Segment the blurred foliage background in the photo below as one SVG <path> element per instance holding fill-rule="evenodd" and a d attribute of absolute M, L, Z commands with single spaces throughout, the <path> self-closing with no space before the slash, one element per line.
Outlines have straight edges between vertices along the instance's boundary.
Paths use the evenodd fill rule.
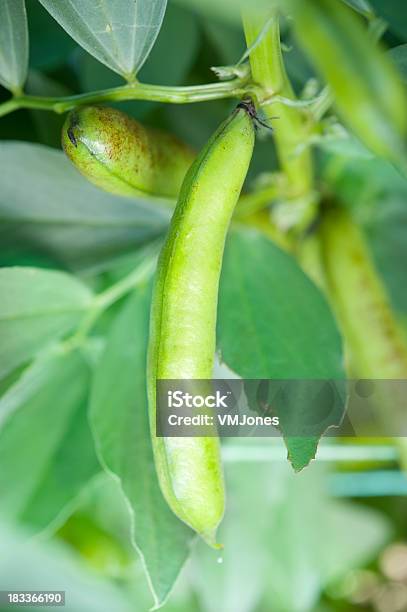
<path fill-rule="evenodd" d="M 173 573 L 171 547 L 165 542 L 154 542 L 153 564 L 169 568 L 157 600 L 153 600 L 141 557 L 132 544 L 133 518 L 117 481 L 101 469 L 92 443 L 86 415 L 89 372 L 101 356 L 106 330 L 120 338 L 120 324 L 110 330 L 121 303 L 103 315 L 82 356 L 62 356 L 50 364 L 39 362 L 14 394 L 7 394 L 22 371 L 18 367 L 1 380 L 0 418 L 19 408 L 3 439 L 0 434 L 0 589 L 64 589 L 67 593 L 67 611 L 146 611 L 160 600 L 165 610 L 177 612 L 321 612 L 363 610 L 399 612 L 407 609 L 407 478 L 398 470 L 397 454 L 391 442 L 372 444 L 323 442 L 319 452 L 320 459 L 298 475 L 291 472 L 281 441 L 229 440 L 224 450 L 229 509 L 219 535 L 225 551 L 215 553 L 200 542 L 191 544 L 191 555 L 170 595 Z M 0 119 L 0 248 L 0 266 L 31 266 L 47 270 L 73 271 L 91 289 L 102 291 L 134 266 L 134 251 L 165 231 L 169 213 L 141 206 L 133 210 L 82 182 L 58 153 L 63 116 L 40 110 L 21 110 Z M 407 324 L 407 182 L 389 164 L 374 157 L 358 142 L 352 138 L 327 140 L 315 146 L 319 182 L 348 208 L 364 229 L 397 314 Z M 170 1 L 157 42 L 138 76 L 142 82 L 173 85 L 199 84 L 214 80 L 210 67 L 235 64 L 246 48 L 241 24 L 227 2 Z M 36 95 L 69 95 L 122 84 L 122 79 L 82 50 L 35 0 L 26 0 L 30 37 L 30 68 L 26 91 Z M 163 127 L 199 149 L 236 103 L 229 100 L 177 106 L 148 102 L 126 102 L 115 105 L 148 125 Z M 370 0 L 370 4 L 386 25 L 383 41 L 407 81 L 407 14 L 404 0 Z M 284 60 L 296 94 L 317 77 L 293 36 L 289 22 L 283 22 Z M 278 167 L 270 136 L 260 133 L 246 188 L 250 189 L 261 174 Z M 42 154 L 22 141 L 47 146 Z M 349 0 L 348 5 L 364 8 L 364 0 Z M 155 513 L 154 500 L 140 512 Z M 134 520 L 143 530 L 145 517 L 135 515 Z M 0 87 L 0 102 L 9 98 L 8 92 Z M 41 300 L 41 277 L 36 285 Z"/>

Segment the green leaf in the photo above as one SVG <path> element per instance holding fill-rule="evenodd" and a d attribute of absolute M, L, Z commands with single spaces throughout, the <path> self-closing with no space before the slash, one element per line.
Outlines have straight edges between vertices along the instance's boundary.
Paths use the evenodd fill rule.
<path fill-rule="evenodd" d="M 135 602 L 131 602 L 117 585 L 102 579 L 96 574 L 90 571 L 83 562 L 78 559 L 68 547 L 59 542 L 44 542 L 32 537 L 30 532 L 19 530 L 11 524 L 2 522 L 0 526 L 0 549 L 8 553 L 0 555 L 0 590 L 44 590 L 44 584 L 46 589 L 58 591 L 65 590 L 66 594 L 66 603 L 63 608 L 64 612 L 77 612 L 82 609 L 88 612 L 99 612 L 106 610 L 117 612 L 135 612 Z M 28 612 L 38 612 L 38 605 L 23 607 Z M 51 609 L 59 609 L 52 606 Z"/>
<path fill-rule="evenodd" d="M 220 20 L 228 22 L 240 23 L 241 17 L 240 11 L 247 6 L 247 0 L 224 0 L 220 2 L 219 0 L 207 0 L 203 2 L 200 0 L 176 0 L 178 4 L 182 5 L 195 10 L 205 17 L 213 17 Z M 256 0 L 256 4 L 252 3 L 250 7 L 253 11 L 259 11 L 259 13 L 270 8 L 270 0 Z"/>
<path fill-rule="evenodd" d="M 354 9 L 359 12 L 363 15 L 367 17 L 375 15 L 374 14 L 372 8 L 369 3 L 368 0 L 343 0 L 344 2 Z"/>
<path fill-rule="evenodd" d="M 146 62 L 138 76 L 142 82 L 163 85 L 181 85 L 185 83 L 188 71 L 195 59 L 199 40 L 198 20 L 193 14 L 175 5 L 169 4 L 163 24 L 156 42 Z M 84 91 L 92 91 L 120 85 L 121 81 L 119 76 L 111 71 L 87 54 L 83 53 L 83 57 L 78 67 L 81 84 Z M 153 109 L 158 107 L 159 103 L 147 101 L 120 102 L 119 108 L 137 119 L 141 119 Z M 179 36 L 180 30 L 184 35 Z"/>
<path fill-rule="evenodd" d="M 50 70 L 55 69 L 68 62 L 71 58 L 73 52 L 78 49 L 77 44 L 72 39 L 58 24 L 37 0 L 26 0 L 30 37 L 30 67 L 42 70 Z"/>
<path fill-rule="evenodd" d="M 270 581 L 268 587 L 269 601 L 275 601 L 280 609 L 301 612 L 312 610 L 318 599 L 323 588 L 333 581 L 344 577 L 349 571 L 374 560 L 378 553 L 391 537 L 391 526 L 385 516 L 369 508 L 360 507 L 355 504 L 330 499 L 327 495 L 327 474 L 321 465 L 315 464 L 312 468 L 301 474 L 288 478 L 282 502 L 274 509 L 271 528 L 268 541 L 270 545 L 269 572 Z"/>
<path fill-rule="evenodd" d="M 166 0 L 119 0 L 101 0 L 95 8 L 94 0 L 68 0 L 62 3 L 56 3 L 52 0 L 39 0 L 42 4 L 75 41 L 98 60 L 127 79 L 132 79 L 145 61 L 154 43 L 160 29 L 166 7 Z"/>
<path fill-rule="evenodd" d="M 375 157 L 372 152 L 367 149 L 358 139 L 345 130 L 343 132 L 340 136 L 336 135 L 322 137 L 322 139 L 315 143 L 317 147 L 325 152 L 341 156 L 356 157 L 364 159 L 371 159 Z"/>
<path fill-rule="evenodd" d="M 0 399 L 0 480 L 1 514 L 10 520 L 26 523 L 37 530 L 41 530 L 57 519 L 67 506 L 73 502 L 81 490 L 100 469 L 94 449 L 86 412 L 90 371 L 84 359 L 79 352 L 63 353 L 59 352 L 41 358 L 25 371 Z"/>
<path fill-rule="evenodd" d="M 297 379 L 301 386 L 301 380 L 316 379 L 344 379 L 341 339 L 334 318 L 324 297 L 292 258 L 259 233 L 247 230 L 232 232 L 226 246 L 221 283 L 219 309 L 218 342 L 222 358 L 231 369 L 244 379 Z M 286 441 L 291 462 L 296 470 L 303 468 L 315 455 L 318 439 L 313 437 L 292 438 L 287 436 Z M 305 425 L 313 407 L 312 401 L 301 414 Z M 302 431 L 301 423 L 296 420 L 296 426 Z M 301 419 L 300 413 L 294 417 Z"/>
<path fill-rule="evenodd" d="M 237 27 L 214 20 L 205 19 L 204 24 L 205 32 L 211 42 L 216 50 L 223 66 L 230 66 L 236 64 L 242 56 L 245 51 L 246 47 L 244 36 L 242 29 Z"/>
<path fill-rule="evenodd" d="M 110 474 L 102 470 L 99 474 L 86 489 L 81 496 L 75 514 L 87 517 L 104 532 L 112 537 L 115 541 L 121 545 L 124 553 L 134 561 L 137 557 L 134 547 L 131 541 L 131 521 L 127 502 L 122 492 L 121 486 L 117 479 L 113 479 Z M 151 592 L 149 591 L 150 598 L 151 600 Z"/>
<path fill-rule="evenodd" d="M 393 48 L 388 53 L 390 57 L 396 66 L 401 76 L 406 83 L 407 81 L 407 44 L 403 44 Z"/>
<path fill-rule="evenodd" d="M 162 604 L 166 599 L 189 553 L 189 546 L 193 536 L 192 531 L 177 519 L 166 504 L 160 490 L 155 470 L 151 445 L 148 420 L 145 373 L 150 299 L 150 287 L 144 287 L 127 301 L 115 322 L 108 339 L 105 352 L 96 371 L 92 392 L 90 412 L 92 427 L 101 461 L 109 472 L 119 479 L 131 510 L 135 545 L 142 556 L 149 576 L 156 604 Z"/>
<path fill-rule="evenodd" d="M 70 330 L 78 323 L 92 302 L 92 294 L 85 286 L 72 276 L 61 272 L 31 268 L 0 268 L 0 293 L 2 297 L 0 305 L 0 378 L 19 365 L 29 360 L 37 353 Z"/>
<path fill-rule="evenodd" d="M 232 231 L 226 247 L 221 282 L 219 313 L 219 344 L 222 356 L 228 365 L 244 378 L 315 378 L 339 378 L 343 375 L 341 342 L 339 333 L 330 309 L 323 295 L 304 273 L 294 259 L 261 234 L 253 230 Z"/>
<path fill-rule="evenodd" d="M 125 253 L 163 232 L 167 225 L 171 212 L 145 200 L 134 200 L 112 196 L 93 186 L 81 176 L 61 152 L 43 146 L 14 142 L 1 142 L 0 147 L 0 166 L 2 170 L 0 177 L 0 244 L 3 249 L 11 245 L 28 244 L 46 252 L 69 267 L 82 269 L 95 263 L 99 263 L 121 253 Z"/>
<path fill-rule="evenodd" d="M 391 30 L 404 40 L 407 40 L 407 18 L 405 0 L 369 0 L 372 7 L 376 10 L 377 14 L 385 20 L 389 25 Z"/>
<path fill-rule="evenodd" d="M 26 78 L 28 66 L 28 33 L 26 12 L 24 0 L 3 0 L 0 4 L 0 84 L 14 92 L 18 92 L 22 87 Z"/>
<path fill-rule="evenodd" d="M 39 140 L 42 144 L 60 149 L 61 137 L 61 132 L 65 117 L 54 112 L 35 109 L 30 110 L 37 132 Z M 38 71 L 30 70 L 25 89 L 28 94 L 36 96 L 36 95 L 53 97 L 71 95 L 73 92 L 63 85 Z"/>
<path fill-rule="evenodd" d="M 212 550 L 198 542 L 191 559 L 190 571 L 192 583 L 205 612 L 228 610 L 235 612 L 250 612 L 254 610 L 272 610 L 276 612 L 308 612 L 314 609 L 324 588 L 332 581 L 343 577 L 351 571 L 373 560 L 390 537 L 390 525 L 386 517 L 370 509 L 328 498 L 329 473 L 316 463 L 301 474 L 294 474 L 281 462 L 246 464 L 243 457 L 241 461 L 226 465 L 226 477 L 228 484 L 229 510 L 220 528 L 220 536 L 225 545 L 224 554 Z"/>

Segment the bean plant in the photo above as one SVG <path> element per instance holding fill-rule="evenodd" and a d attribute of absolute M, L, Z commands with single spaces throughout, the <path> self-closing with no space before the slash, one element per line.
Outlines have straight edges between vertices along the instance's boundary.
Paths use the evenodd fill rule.
<path fill-rule="evenodd" d="M 407 607 L 407 577 L 393 576 L 389 559 L 407 552 L 395 539 L 407 537 L 404 523 L 407 455 L 406 438 L 325 437 L 327 423 L 305 435 L 294 436 L 282 411 L 278 437 L 223 438 L 217 436 L 163 437 L 157 431 L 157 381 L 198 379 L 291 380 L 407 380 L 406 286 L 407 108 L 407 24 L 404 4 L 397 0 L 262 0 L 248 1 L 146 0 L 0 0 L 0 590 L 65 591 L 67 610 L 121 611 L 154 609 L 241 612 L 357 609 L 362 592 L 371 610 L 394 610 L 396 588 Z M 313 419 L 313 403 L 296 399 L 290 413 L 299 432 Z M 382 397 L 381 418 L 386 419 L 393 406 Z"/>

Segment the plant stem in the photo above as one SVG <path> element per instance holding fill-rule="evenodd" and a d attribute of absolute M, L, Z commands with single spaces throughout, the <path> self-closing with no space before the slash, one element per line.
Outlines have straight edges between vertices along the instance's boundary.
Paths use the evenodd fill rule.
<path fill-rule="evenodd" d="M 63 113 L 81 105 L 113 101 L 144 100 L 178 104 L 207 101 L 224 98 L 243 97 L 248 91 L 248 85 L 249 81 L 248 77 L 241 77 L 229 81 L 193 86 L 173 87 L 138 83 L 87 93 L 63 97 L 48 97 L 24 95 L 14 97 L 0 105 L 0 117 L 19 109 L 26 108 L 46 110 L 58 113 Z"/>
<path fill-rule="evenodd" d="M 314 120 L 316 123 L 319 122 L 332 105 L 334 101 L 332 93 L 329 86 L 325 86 L 315 103 L 311 106 L 310 110 Z"/>
<path fill-rule="evenodd" d="M 76 331 L 64 344 L 64 349 L 71 350 L 83 344 L 84 341 L 97 320 L 106 309 L 137 286 L 146 281 L 152 274 L 155 268 L 156 264 L 158 248 L 158 243 L 154 243 L 141 252 L 141 262 L 134 270 L 121 280 L 116 283 L 103 292 L 96 296 L 90 309 L 85 315 Z"/>
<path fill-rule="evenodd" d="M 256 189 L 251 192 L 240 196 L 234 215 L 234 219 L 244 219 L 261 210 L 269 205 L 278 198 L 281 192 L 281 189 L 278 183 L 273 183 L 260 189 Z"/>
<path fill-rule="evenodd" d="M 295 253 L 295 247 L 296 243 L 290 234 L 281 230 L 274 221 L 270 210 L 263 209 L 241 220 L 238 218 L 236 222 L 240 222 L 245 225 L 256 229 L 282 249 L 291 254 Z"/>
<path fill-rule="evenodd" d="M 250 54 L 250 60 L 253 79 L 264 93 L 264 99 L 259 101 L 268 118 L 278 117 L 275 130 L 275 140 L 281 168 L 287 177 L 291 195 L 295 198 L 307 196 L 313 192 L 313 171 L 311 154 L 308 148 L 297 154 L 298 146 L 308 139 L 307 128 L 303 112 L 299 109 L 277 100 L 279 96 L 294 100 L 294 94 L 284 67 L 281 48 L 278 10 L 274 8 L 262 18 L 248 11 L 243 13 L 243 23 L 248 47 L 253 45 L 261 32 L 266 19 L 271 16 L 270 26 L 259 43 L 252 50 Z M 277 97 L 275 101 L 272 96 Z"/>
<path fill-rule="evenodd" d="M 96 307 L 99 311 L 104 311 L 111 305 L 117 301 L 132 289 L 146 280 L 150 277 L 154 270 L 156 265 L 158 245 L 154 244 L 149 253 L 145 252 L 145 256 L 139 265 L 127 276 L 97 296 L 95 301 Z"/>

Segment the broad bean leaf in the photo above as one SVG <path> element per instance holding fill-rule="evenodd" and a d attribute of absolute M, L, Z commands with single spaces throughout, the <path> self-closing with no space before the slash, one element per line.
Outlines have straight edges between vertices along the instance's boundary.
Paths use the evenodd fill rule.
<path fill-rule="evenodd" d="M 186 82 L 188 71 L 195 60 L 199 39 L 198 19 L 193 13 L 173 4 L 169 4 L 163 24 L 156 42 L 146 62 L 137 76 L 142 82 L 163 85 L 181 85 Z M 84 91 L 92 91 L 120 85 L 120 77 L 116 74 L 87 54 L 83 52 L 83 59 L 78 65 L 78 71 L 81 84 Z M 148 112 L 159 106 L 159 102 L 137 101 L 120 102 L 119 107 L 127 113 L 139 119 L 143 119 Z M 183 36 L 178 36 L 181 31 Z"/>
<path fill-rule="evenodd" d="M 35 69 L 44 70 L 54 70 L 60 66 L 68 62 L 72 54 L 77 48 L 75 41 L 64 31 L 39 2 L 38 0 L 25 0 L 26 4 L 28 18 L 30 38 L 30 67 Z"/>
<path fill-rule="evenodd" d="M 34 122 L 40 143 L 55 148 L 60 148 L 61 138 L 61 130 L 66 117 L 59 115 L 50 111 L 32 109 L 30 112 Z M 31 95 L 40 95 L 53 97 L 70 95 L 73 92 L 65 86 L 42 73 L 34 70 L 30 70 L 28 76 L 25 91 Z"/>
<path fill-rule="evenodd" d="M 397 67 L 400 74 L 404 81 L 407 82 L 407 44 L 403 44 L 393 48 L 389 51 L 389 55 Z"/>
<path fill-rule="evenodd" d="M 407 39 L 407 18 L 405 0 L 369 0 L 370 4 L 376 11 L 379 17 L 381 17 L 388 23 L 391 30 L 400 37 L 405 40 Z"/>
<path fill-rule="evenodd" d="M 130 81 L 142 66 L 150 51 L 158 34 L 164 16 L 167 0 L 67 0 L 57 3 L 53 0 L 39 0 L 43 5 L 73 39 L 98 60 Z"/>
<path fill-rule="evenodd" d="M 28 66 L 28 32 L 26 12 L 24 0 L 3 0 L 0 4 L 0 82 L 3 86 L 12 91 L 17 91 L 22 88 L 26 78 Z"/>
<path fill-rule="evenodd" d="M 373 11 L 368 0 L 343 0 L 344 2 L 360 13 L 365 16 L 369 16 L 373 15 Z"/>
<path fill-rule="evenodd" d="M 90 418 L 100 458 L 107 470 L 119 480 L 132 513 L 134 542 L 142 557 L 149 577 L 156 605 L 162 604 L 166 599 L 189 553 L 189 548 L 193 535 L 192 531 L 179 521 L 171 511 L 162 496 L 155 471 L 149 431 L 146 390 L 146 358 L 150 297 L 150 287 L 143 287 L 126 302 L 113 325 L 106 347 L 96 371 L 91 397 Z"/>
<path fill-rule="evenodd" d="M 241 19 L 241 15 L 240 11 L 248 6 L 247 0 L 224 0 L 220 2 L 217 0 L 207 0 L 203 2 L 200 0 L 176 0 L 177 3 L 197 11 L 205 17 L 213 17 L 228 22 L 240 23 Z M 270 8 L 270 0 L 257 0 L 256 3 L 251 3 L 249 8 L 253 11 L 257 11 L 261 12 Z"/>
<path fill-rule="evenodd" d="M 117 612 L 131 612 L 135 610 L 134 603 L 130 601 L 119 587 L 107 581 L 88 569 L 84 563 L 79 561 L 77 556 L 70 551 L 68 547 L 59 542 L 45 542 L 33 537 L 30 531 L 20 530 L 9 522 L 0 522 L 0 549 L 8 553 L 0 555 L 0 590 L 44 590 L 44 583 L 47 589 L 57 591 L 66 590 L 66 602 L 63 609 L 67 612 L 77 612 L 82 609 L 91 612 L 99 612 L 103 610 L 109 610 Z M 31 606 L 27 605 L 23 608 L 28 612 L 38 612 L 38 604 Z"/>
<path fill-rule="evenodd" d="M 130 558 L 134 560 L 137 556 L 131 541 L 131 524 L 127 501 L 123 495 L 120 484 L 117 479 L 113 479 L 106 471 L 102 470 L 100 473 L 84 491 L 81 497 L 75 513 L 87 518 L 104 533 L 109 535 L 116 542 L 121 545 L 123 552 Z M 149 595 L 151 601 L 151 593 L 149 590 Z M 71 517 L 74 522 L 76 519 Z"/>
<path fill-rule="evenodd" d="M 0 177 L 0 238 L 1 250 L 11 246 L 24 244 L 34 246 L 36 250 L 48 254 L 64 265 L 77 269 L 82 269 L 128 251 L 165 231 L 171 211 L 145 201 L 112 196 L 95 187 L 82 177 L 61 152 L 42 146 L 27 143 L 3 142 L 0 146 L 0 166 L 2 170 Z"/>
<path fill-rule="evenodd" d="M 205 612 L 228 610 L 235 612 L 248 612 L 259 609 L 280 612 L 306 612 L 317 609 L 317 603 L 324 588 L 333 581 L 345 577 L 347 573 L 372 561 L 391 536 L 391 526 L 383 515 L 366 507 L 360 507 L 330 498 L 327 493 L 330 482 L 328 472 L 318 462 L 300 474 L 293 474 L 284 463 L 247 463 L 244 459 L 244 445 L 240 440 L 241 460 L 226 465 L 226 478 L 228 485 L 229 510 L 220 528 L 220 536 L 225 545 L 224 552 L 214 551 L 198 542 L 191 559 L 190 579 Z M 242 576 L 246 576 L 241 588 Z"/>
<path fill-rule="evenodd" d="M 268 601 L 277 603 L 277 608 L 299 612 L 307 612 L 315 607 L 323 588 L 346 576 L 349 572 L 365 565 L 374 560 L 390 539 L 392 535 L 392 527 L 386 516 L 370 508 L 358 506 L 349 502 L 332 499 L 327 493 L 329 482 L 329 474 L 321 465 L 315 464 L 311 469 L 289 478 L 281 502 L 274 510 L 268 542 L 270 551 L 269 566 Z"/>
<path fill-rule="evenodd" d="M 344 379 L 341 339 L 335 321 L 325 298 L 299 267 L 295 260 L 259 233 L 249 230 L 231 232 L 226 248 L 221 281 L 219 308 L 218 343 L 222 358 L 228 366 L 244 379 L 293 379 L 292 387 L 288 387 L 290 407 L 306 381 L 310 379 Z M 296 470 L 302 469 L 315 455 L 319 437 L 296 436 L 285 436 L 290 460 Z M 293 420 L 287 430 L 301 432 L 311 416 L 314 406 L 311 397 L 306 407 L 302 401 L 301 410 L 293 413 Z"/>
<path fill-rule="evenodd" d="M 87 420 L 87 398 L 90 374 L 88 365 L 79 352 L 56 352 L 39 359 L 31 365 L 0 399 L 0 515 L 16 522 L 26 523 L 36 530 L 40 530 L 51 524 L 76 498 L 81 490 L 100 469 Z"/>
<path fill-rule="evenodd" d="M 204 23 L 205 32 L 214 48 L 219 55 L 221 61 L 221 65 L 227 66 L 231 66 L 235 64 L 239 61 L 246 49 L 244 34 L 240 27 L 234 27 L 233 24 L 226 24 L 214 19 L 206 19 Z"/>
<path fill-rule="evenodd" d="M 32 268 L 11 267 L 0 269 L 0 377 L 4 376 L 20 365 L 32 358 L 37 353 L 78 324 L 84 313 L 91 305 L 92 295 L 88 288 L 74 277 L 62 272 Z"/>

